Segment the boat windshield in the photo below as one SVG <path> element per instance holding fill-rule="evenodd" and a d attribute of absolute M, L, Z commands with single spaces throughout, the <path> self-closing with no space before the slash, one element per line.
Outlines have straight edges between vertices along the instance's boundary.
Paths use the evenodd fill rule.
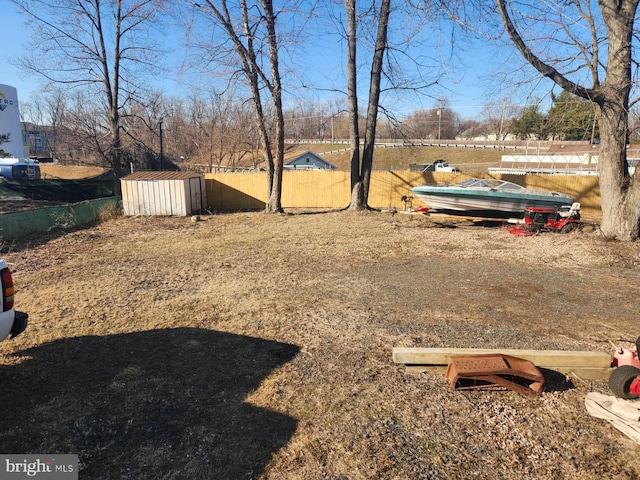
<path fill-rule="evenodd" d="M 458 182 L 457 186 L 467 188 L 487 188 L 496 190 L 511 191 L 519 191 L 524 189 L 524 187 L 513 183 L 495 179 L 480 179 L 472 178 L 459 183 Z"/>

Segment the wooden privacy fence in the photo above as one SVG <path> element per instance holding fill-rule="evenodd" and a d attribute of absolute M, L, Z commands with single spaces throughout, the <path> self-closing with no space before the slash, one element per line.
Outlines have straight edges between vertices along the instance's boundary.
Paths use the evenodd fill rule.
<path fill-rule="evenodd" d="M 347 207 L 350 201 L 350 172 L 338 171 L 311 170 L 307 171 L 283 171 L 282 208 L 321 208 L 331 209 Z M 209 210 L 222 212 L 226 211 L 259 210 L 264 208 L 267 200 L 267 172 L 245 172 L 243 173 L 217 173 L 205 175 L 206 195 Z M 402 196 L 411 196 L 411 187 L 427 184 L 457 183 L 470 177 L 463 172 L 457 173 L 428 173 L 404 171 L 374 171 L 372 174 L 368 202 L 371 207 L 385 209 L 394 208 L 403 209 Z M 600 210 L 600 192 L 598 175 L 503 175 L 473 174 L 479 178 L 499 178 L 531 188 L 556 191 L 567 194 L 582 205 L 583 212 L 596 212 Z M 414 208 L 423 205 L 419 199 L 413 199 Z"/>

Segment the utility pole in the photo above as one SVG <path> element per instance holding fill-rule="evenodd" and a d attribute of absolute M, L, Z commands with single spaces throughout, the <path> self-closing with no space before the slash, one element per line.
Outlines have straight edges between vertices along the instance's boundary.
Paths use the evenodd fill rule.
<path fill-rule="evenodd" d="M 331 144 L 333 145 L 335 140 L 334 135 L 334 117 L 332 114 L 331 119 Z"/>
<path fill-rule="evenodd" d="M 160 121 L 159 124 L 159 132 L 160 152 L 160 165 L 161 171 L 164 171 L 164 165 L 163 144 L 163 136 L 162 121 Z"/>
<path fill-rule="evenodd" d="M 503 105 L 501 113 L 500 124 L 499 131 L 498 146 L 500 145 L 503 139 L 503 135 L 504 121 L 506 114 L 507 100 L 506 96 L 503 100 Z"/>
<path fill-rule="evenodd" d="M 441 133 L 442 117 L 444 105 L 444 101 L 442 96 L 440 96 L 438 100 L 438 108 L 437 112 L 438 120 L 438 143 L 440 143 L 441 137 Z"/>

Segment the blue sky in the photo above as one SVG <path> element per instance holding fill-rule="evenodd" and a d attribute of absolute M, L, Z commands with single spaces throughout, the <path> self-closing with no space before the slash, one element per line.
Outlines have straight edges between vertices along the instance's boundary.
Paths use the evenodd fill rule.
<path fill-rule="evenodd" d="M 4 0 L 3 0 L 4 6 L 2 14 L 3 22 L 3 26 L 0 30 L 0 43 L 2 54 L 2 67 L 0 70 L 0 83 L 17 88 L 20 102 L 27 100 L 33 93 L 37 92 L 37 82 L 34 78 L 29 79 L 21 75 L 16 68 L 8 63 L 8 58 L 22 54 L 24 50 L 24 45 L 29 39 L 30 33 L 24 26 L 24 18 L 15 12 L 15 7 Z"/>
<path fill-rule="evenodd" d="M 463 118 L 476 118 L 483 106 L 488 103 L 485 78 L 495 67 L 495 52 L 483 45 L 476 44 L 467 50 L 463 57 L 464 67 L 459 66 L 453 77 L 441 81 L 442 89 L 433 88 L 429 90 L 429 96 L 423 97 L 411 96 L 403 106 L 401 100 L 393 102 L 398 109 L 407 113 L 413 110 L 434 108 L 437 104 L 437 96 L 444 95 L 448 100 L 449 106 Z M 24 76 L 17 68 L 7 62 L 7 57 L 22 55 L 30 37 L 30 31 L 24 24 L 24 17 L 16 12 L 14 6 L 10 5 L 3 9 L 3 27 L 0 31 L 0 45 L 2 45 L 2 63 L 0 82 L 17 88 L 20 102 L 29 102 L 39 91 L 38 78 Z M 343 59 L 335 60 L 333 66 L 326 64 L 327 56 L 323 51 L 309 52 L 310 66 L 329 77 L 333 75 L 337 78 L 344 73 L 341 65 Z M 177 72 L 174 77 L 170 75 L 164 78 L 161 88 L 168 95 L 173 95 L 186 90 L 183 77 Z M 494 97 L 497 104 L 502 101 L 498 92 Z M 172 41 L 173 45 L 180 45 L 180 41 L 174 38 Z M 325 46 L 326 51 L 333 48 Z M 337 58 L 341 55 L 332 55 Z M 180 57 L 176 63 L 180 63 Z M 361 92 L 362 96 L 367 92 Z"/>

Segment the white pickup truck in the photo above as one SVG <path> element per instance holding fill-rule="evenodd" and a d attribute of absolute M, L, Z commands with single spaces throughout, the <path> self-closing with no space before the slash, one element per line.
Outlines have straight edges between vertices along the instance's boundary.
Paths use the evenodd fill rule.
<path fill-rule="evenodd" d="M 461 172 L 458 168 L 451 166 L 444 160 L 436 160 L 431 164 L 426 167 L 422 172 L 428 172 L 432 171 L 437 172 Z"/>
<path fill-rule="evenodd" d="M 429 164 L 410 164 L 409 167 L 410 171 L 423 172 L 460 172 L 461 170 L 456 167 L 449 165 L 448 162 L 442 159 L 439 159 Z"/>
<path fill-rule="evenodd" d="M 14 287 L 12 275 L 5 261 L 0 259 L 0 279 L 1 285 L 0 308 L 0 341 L 5 340 L 7 337 L 14 338 L 25 330 L 27 325 L 28 314 L 14 310 Z"/>

